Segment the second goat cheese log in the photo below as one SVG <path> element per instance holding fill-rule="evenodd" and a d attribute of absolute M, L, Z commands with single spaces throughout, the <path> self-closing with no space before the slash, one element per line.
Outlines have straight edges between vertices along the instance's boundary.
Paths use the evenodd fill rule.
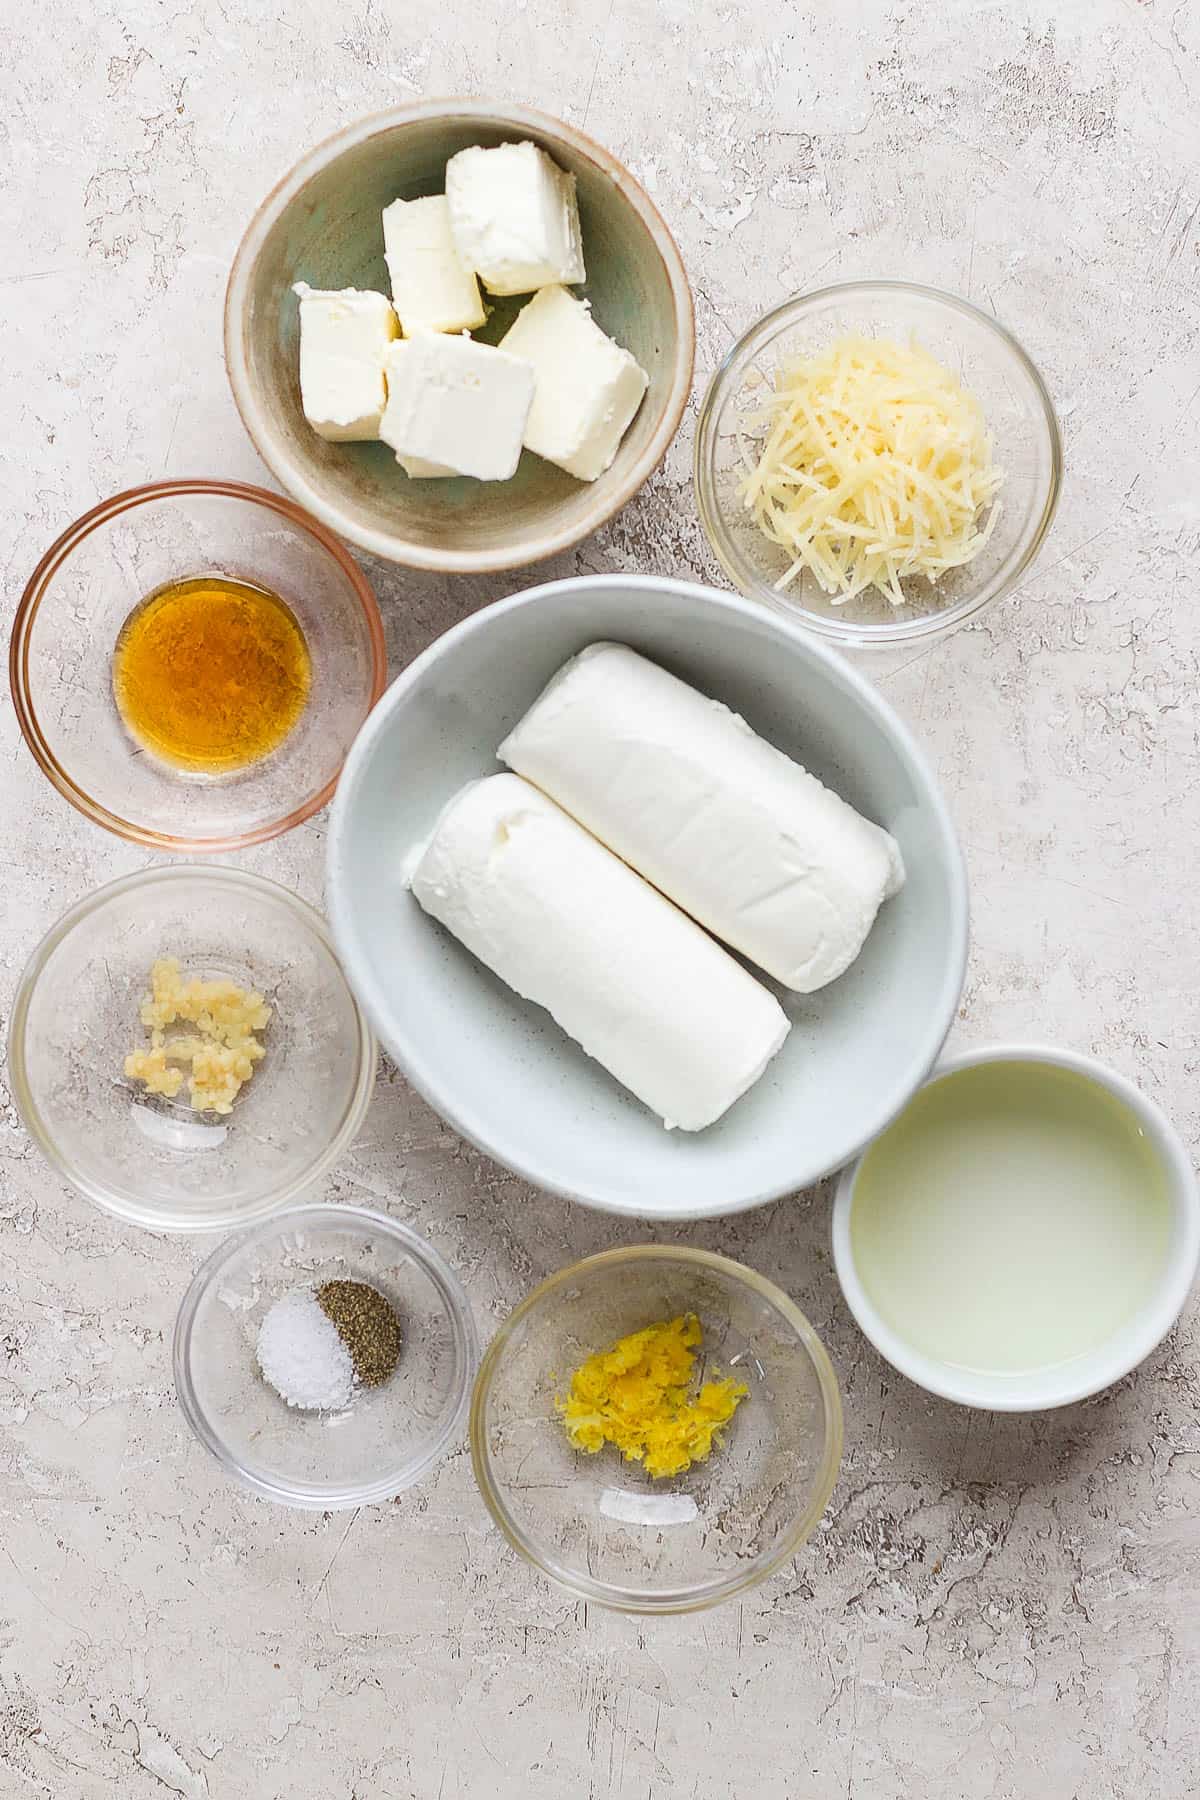
<path fill-rule="evenodd" d="M 789 1023 L 776 999 L 704 932 L 542 794 L 514 775 L 499 774 L 468 785 L 445 808 L 409 879 L 417 901 L 518 994 L 548 1010 L 562 1029 L 667 1124 L 694 1132 L 712 1124 L 759 1078 L 788 1035 Z"/>
<path fill-rule="evenodd" d="M 904 883 L 903 863 L 895 840 L 751 729 L 743 719 L 624 645 L 592 644 L 564 667 L 500 747 L 499 759 L 547 793 L 592 833 L 707 929 L 795 992 L 813 992 L 839 977 L 859 955 L 882 903 Z"/>

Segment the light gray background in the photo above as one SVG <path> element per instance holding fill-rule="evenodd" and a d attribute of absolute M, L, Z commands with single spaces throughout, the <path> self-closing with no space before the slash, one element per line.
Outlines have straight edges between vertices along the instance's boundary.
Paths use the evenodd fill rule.
<path fill-rule="evenodd" d="M 1056 527 L 1031 580 L 979 625 L 880 673 L 936 761 L 964 835 L 973 883 L 974 947 L 956 1043 L 1019 1035 L 1061 1040 L 1110 1058 L 1197 1137 L 1194 933 L 1198 830 L 1200 9 L 1186 0 L 743 0 L 441 0 L 427 9 L 395 0 L 12 3 L 6 10 L 0 118 L 0 543 L 7 610 L 47 541 L 101 495 L 167 473 L 263 477 L 228 398 L 219 347 L 223 280 L 240 231 L 267 187 L 310 144 L 359 114 L 424 94 L 477 93 L 529 100 L 584 126 L 634 167 L 676 231 L 697 292 L 699 385 L 739 329 L 791 290 L 851 275 L 912 276 L 965 293 L 1013 327 L 1045 371 L 1062 412 L 1069 476 Z M 519 1564 L 489 1526 L 463 1453 L 396 1505 L 322 1520 L 270 1510 L 227 1485 L 186 1432 L 171 1395 L 168 1349 L 174 1307 L 205 1247 L 120 1230 L 62 1189 L 4 1106 L 0 1126 L 0 1788 L 2 1800 L 408 1800 L 751 1800 L 1182 1800 L 1196 1792 L 1200 1458 L 1195 1311 L 1137 1375 L 1091 1405 L 1030 1421 L 974 1416 L 924 1399 L 865 1348 L 838 1296 L 828 1257 L 828 1189 L 679 1235 L 744 1257 L 788 1286 L 826 1339 L 846 1392 L 847 1460 L 823 1528 L 787 1573 L 738 1606 L 676 1623 L 625 1622 L 572 1605 Z M 545 1271 L 637 1233 L 536 1195 L 461 1145 L 386 1069 L 361 1139 L 327 1194 L 384 1207 L 428 1234 L 465 1276 L 483 1333 Z M 36 773 L 6 708 L 0 750 L 0 1005 L 45 924 L 98 883 L 146 860 L 80 821 Z M 690 417 L 663 472 L 611 528 L 538 576 L 633 567 L 716 579 L 691 503 Z M 423 579 L 373 566 L 395 668 L 466 611 L 527 581 Z M 243 860 L 319 900 L 325 818 Z"/>

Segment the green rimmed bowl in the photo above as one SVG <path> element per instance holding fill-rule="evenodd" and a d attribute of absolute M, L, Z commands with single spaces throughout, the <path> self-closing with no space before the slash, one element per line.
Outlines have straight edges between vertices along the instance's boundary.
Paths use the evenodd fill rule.
<path fill-rule="evenodd" d="M 691 296 L 678 248 L 652 201 L 625 167 L 581 132 L 538 111 L 484 100 L 454 99 L 403 106 L 359 121 L 309 152 L 274 189 L 254 217 L 238 250 L 228 285 L 225 316 L 226 363 L 235 401 L 256 448 L 282 486 L 336 533 L 369 552 L 405 566 L 456 573 L 477 573 L 528 564 L 569 548 L 603 524 L 636 493 L 663 458 L 679 426 L 691 385 L 695 333 Z M 316 435 L 303 417 L 298 382 L 298 307 L 291 284 L 388 290 L 380 213 L 393 200 L 443 192 L 445 163 L 461 148 L 523 139 L 533 140 L 576 176 L 588 280 L 577 292 L 591 301 L 597 323 L 634 355 L 651 377 L 646 397 L 608 472 L 586 484 L 525 451 L 512 481 L 409 480 L 385 444 L 329 444 Z M 527 296 L 499 301 L 480 337 L 496 341 Z"/>

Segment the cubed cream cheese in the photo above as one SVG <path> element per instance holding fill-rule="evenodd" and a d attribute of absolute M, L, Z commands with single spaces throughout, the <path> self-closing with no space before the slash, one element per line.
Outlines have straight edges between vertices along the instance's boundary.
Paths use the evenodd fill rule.
<path fill-rule="evenodd" d="M 518 994 L 549 1011 L 562 1029 L 668 1125 L 697 1131 L 714 1122 L 759 1078 L 788 1035 L 789 1023 L 777 1000 L 711 938 L 535 788 L 509 773 L 471 783 L 446 806 L 409 879 L 416 901 Z"/>
<path fill-rule="evenodd" d="M 403 463 L 438 464 L 440 470 L 490 480 L 508 480 L 517 468 L 535 380 L 529 363 L 498 348 L 455 335 L 422 333 L 390 346 L 386 357 L 387 407 L 378 433 Z"/>
<path fill-rule="evenodd" d="M 409 338 L 418 330 L 453 332 L 476 329 L 487 321 L 475 274 L 461 262 L 454 243 L 444 194 L 408 201 L 398 199 L 382 211 L 385 253 L 394 304 L 403 334 Z"/>
<path fill-rule="evenodd" d="M 407 457 L 398 455 L 397 460 L 408 476 L 413 479 L 445 478 L 455 476 L 457 471 L 445 465 L 427 461 L 418 457 Z"/>
<path fill-rule="evenodd" d="M 472 147 L 455 154 L 446 165 L 445 187 L 451 227 L 461 262 L 477 273 L 491 293 L 502 295 L 528 293 L 549 284 L 583 282 L 585 273 L 574 176 L 560 168 L 537 144 L 526 141 L 489 148 Z"/>
<path fill-rule="evenodd" d="M 905 880 L 896 840 L 751 729 L 742 718 L 625 646 L 600 642 L 567 663 L 500 747 L 498 758 L 545 792 L 690 916 L 789 988 L 804 994 L 821 988 L 844 972 L 860 953 L 881 905 Z"/>
<path fill-rule="evenodd" d="M 356 290 L 315 290 L 301 281 L 293 288 L 300 301 L 300 387 L 304 415 L 317 434 L 331 441 L 360 441 L 378 438 L 386 399 L 383 359 L 389 344 L 397 338 L 398 324 L 391 302 L 381 293 Z"/>
<path fill-rule="evenodd" d="M 632 355 L 608 337 L 592 318 L 589 306 L 558 284 L 542 288 L 520 313 L 501 341 L 501 348 L 526 358 L 534 368 L 536 390 L 525 433 L 526 447 L 580 479 L 593 481 L 611 465 L 621 439 L 639 408 L 649 380 Z"/>

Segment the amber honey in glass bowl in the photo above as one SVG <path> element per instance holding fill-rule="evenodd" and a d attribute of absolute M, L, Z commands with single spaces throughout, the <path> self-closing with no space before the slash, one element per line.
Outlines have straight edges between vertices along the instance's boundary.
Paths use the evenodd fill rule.
<path fill-rule="evenodd" d="M 114 698 L 128 732 L 143 748 L 173 767 L 203 774 L 220 774 L 246 767 L 277 749 L 301 719 L 311 689 L 311 662 L 304 634 L 288 603 L 270 590 L 218 574 L 206 574 L 170 582 L 141 601 L 120 629 L 113 657 Z"/>
<path fill-rule="evenodd" d="M 362 571 L 334 535 L 286 498 L 241 483 L 179 479 L 118 494 L 74 522 L 47 551 L 28 582 L 15 618 L 10 649 L 10 681 L 17 718 L 31 752 L 50 782 L 88 818 L 128 840 L 165 851 L 199 854 L 242 848 L 280 834 L 313 815 L 330 797 L 350 745 L 386 683 L 386 650 L 377 603 Z M 149 649 L 177 605 L 189 606 L 200 633 L 166 631 L 156 680 L 139 688 L 137 716 L 122 689 L 126 656 L 143 633 Z M 255 614 L 218 656 L 209 606 L 196 606 L 200 579 L 255 601 Z M 214 721 L 226 738 L 215 758 Z M 270 608 L 266 647 L 260 627 Z"/>

